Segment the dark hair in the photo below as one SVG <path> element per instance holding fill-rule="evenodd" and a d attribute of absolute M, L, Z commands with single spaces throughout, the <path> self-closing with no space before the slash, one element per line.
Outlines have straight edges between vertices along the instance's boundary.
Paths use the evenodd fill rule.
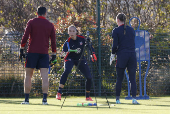
<path fill-rule="evenodd" d="M 43 16 L 41 15 L 45 15 L 46 11 L 46 8 L 41 6 L 40 5 L 37 9 L 37 11 L 38 15 Z"/>
<path fill-rule="evenodd" d="M 124 22 L 124 34 L 126 34 L 126 15 L 124 13 L 120 13 L 117 15 L 117 19 L 118 19 L 123 22 Z"/>

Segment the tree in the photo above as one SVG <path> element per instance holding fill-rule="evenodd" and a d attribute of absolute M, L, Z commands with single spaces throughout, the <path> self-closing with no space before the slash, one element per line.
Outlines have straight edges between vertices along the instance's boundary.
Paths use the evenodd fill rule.
<path fill-rule="evenodd" d="M 0 20 L 0 24 L 6 27 L 7 28 L 11 28 L 13 30 L 20 31 L 18 32 L 23 32 L 24 30 L 24 28 L 28 20 L 29 19 L 35 16 L 36 15 L 32 12 L 36 11 L 36 10 L 33 6 L 28 3 L 32 1 L 20 0 L 12 0 L 14 1 L 8 0 L 1 0 L 0 3 L 1 4 L 0 9 L 0 16 L 1 16 Z"/>

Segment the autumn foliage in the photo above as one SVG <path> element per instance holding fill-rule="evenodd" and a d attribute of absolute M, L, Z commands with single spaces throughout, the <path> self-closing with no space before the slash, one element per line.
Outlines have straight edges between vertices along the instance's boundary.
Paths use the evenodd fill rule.
<path fill-rule="evenodd" d="M 67 10 L 67 16 L 64 18 L 59 17 L 57 20 L 56 24 L 55 22 L 54 24 L 56 31 L 56 33 L 67 33 L 67 28 L 71 25 L 75 25 L 79 31 L 79 32 L 83 32 L 84 31 L 88 28 L 96 28 L 96 23 L 92 16 L 89 16 L 88 13 L 85 12 L 79 15 L 77 13 L 73 12 L 72 12 L 69 10 Z"/>

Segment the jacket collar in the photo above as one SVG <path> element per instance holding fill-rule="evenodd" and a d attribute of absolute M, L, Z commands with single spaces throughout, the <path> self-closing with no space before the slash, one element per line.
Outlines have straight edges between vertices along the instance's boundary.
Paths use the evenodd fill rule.
<path fill-rule="evenodd" d="M 38 16 L 38 18 L 45 19 L 46 19 L 46 18 L 42 16 Z"/>

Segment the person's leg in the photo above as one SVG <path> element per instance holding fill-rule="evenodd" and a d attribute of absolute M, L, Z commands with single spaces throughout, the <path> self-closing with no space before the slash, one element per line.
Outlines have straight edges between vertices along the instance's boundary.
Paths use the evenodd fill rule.
<path fill-rule="evenodd" d="M 136 71 L 137 65 L 136 54 L 134 53 L 130 53 L 131 55 L 129 56 L 131 56 L 128 62 L 127 68 L 129 76 L 130 84 L 131 82 L 131 87 L 132 97 L 135 98 L 136 98 Z"/>
<path fill-rule="evenodd" d="M 70 72 L 71 72 L 71 68 L 72 69 L 74 64 L 73 61 L 66 61 L 64 65 L 64 71 L 61 77 L 60 82 L 59 88 L 60 86 L 60 88 L 64 88 L 65 83 L 67 80 L 67 78 Z M 62 91 L 58 91 L 58 92 L 62 94 Z"/>
<path fill-rule="evenodd" d="M 136 53 L 131 53 L 131 56 L 128 62 L 127 68 L 129 76 L 129 78 L 131 85 L 132 99 L 132 103 L 135 104 L 139 104 L 136 99 L 136 70 L 137 66 Z"/>
<path fill-rule="evenodd" d="M 131 90 L 133 99 L 134 98 L 136 98 L 136 75 L 135 77 L 136 73 L 136 69 L 132 68 L 127 68 L 129 76 L 129 80 L 131 84 Z"/>
<path fill-rule="evenodd" d="M 40 69 L 40 73 L 42 78 L 42 89 L 43 97 L 42 104 L 44 105 L 48 105 L 47 100 L 47 96 L 49 88 L 49 82 L 48 75 L 49 61 L 49 55 L 47 54 L 39 54 L 38 62 L 36 66 L 37 69 Z"/>
<path fill-rule="evenodd" d="M 139 104 L 136 99 L 136 68 L 128 68 L 129 78 L 131 85 L 132 99 L 132 104 Z"/>
<path fill-rule="evenodd" d="M 132 103 L 135 104 L 139 104 L 136 99 L 136 68 L 128 68 L 129 78 L 131 85 L 132 99 Z"/>
<path fill-rule="evenodd" d="M 31 77 L 32 79 L 34 69 L 32 68 L 25 68 L 26 71 L 24 81 L 24 88 L 25 98 L 25 102 L 29 102 L 29 96 L 31 89 Z"/>
<path fill-rule="evenodd" d="M 48 68 L 40 68 L 40 71 L 42 79 L 42 86 L 43 98 L 43 102 L 47 102 L 47 96 L 49 88 L 49 84 L 48 75 Z"/>
<path fill-rule="evenodd" d="M 116 89 L 116 101 L 119 100 L 120 94 L 121 93 L 122 81 L 123 81 L 125 68 L 118 68 L 117 66 L 116 70 L 117 72 L 117 76 Z"/>
<path fill-rule="evenodd" d="M 79 66 L 79 69 L 83 74 L 86 78 L 86 99 L 90 98 L 92 100 L 90 97 L 91 81 L 92 77 L 90 71 L 89 66 L 88 68 L 87 61 L 86 60 L 82 60 Z"/>
<path fill-rule="evenodd" d="M 117 75 L 116 90 L 116 103 L 119 104 L 120 104 L 120 103 L 119 99 L 121 91 L 122 83 L 125 73 L 124 72 L 128 62 L 129 58 L 128 54 L 129 56 L 129 54 L 125 52 L 126 53 L 121 52 L 118 52 L 117 55 L 117 60 L 116 69 Z"/>
<path fill-rule="evenodd" d="M 31 79 L 33 75 L 34 67 L 35 69 L 38 59 L 38 54 L 34 53 L 28 53 L 26 57 L 25 68 L 26 66 L 25 71 L 26 71 L 24 81 L 24 89 L 25 97 L 25 101 L 20 104 L 30 104 L 28 103 L 29 101 L 29 94 L 31 90 Z"/>
<path fill-rule="evenodd" d="M 56 97 L 56 99 L 61 100 L 62 89 L 64 88 L 65 83 L 67 80 L 67 78 L 70 72 L 71 72 L 71 68 L 72 69 L 74 64 L 73 61 L 66 61 L 64 65 L 64 72 L 61 77 L 59 86 L 58 91 Z"/>

